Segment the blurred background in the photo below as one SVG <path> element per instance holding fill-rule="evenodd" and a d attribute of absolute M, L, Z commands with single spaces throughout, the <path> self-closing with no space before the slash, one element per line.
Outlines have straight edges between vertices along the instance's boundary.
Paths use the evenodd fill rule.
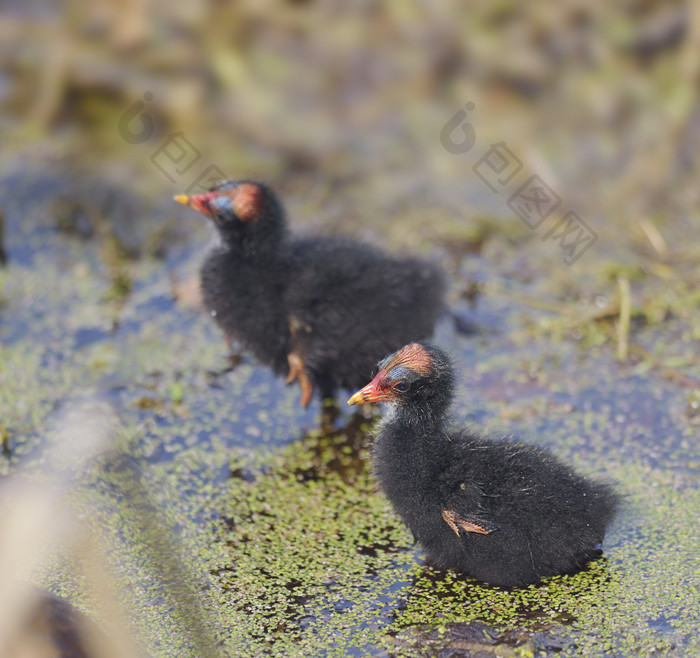
<path fill-rule="evenodd" d="M 64 168 L 72 167 L 129 182 L 142 193 L 165 195 L 188 186 L 211 165 L 228 176 L 261 176 L 296 192 L 291 203 L 313 207 L 323 203 L 325 216 L 340 223 L 344 204 L 375 226 L 397 207 L 430 209 L 442 203 L 464 218 L 479 204 L 470 178 L 477 151 L 505 141 L 529 171 L 540 174 L 590 220 L 608 218 L 631 224 L 668 203 L 693 205 L 688 188 L 696 168 L 698 108 L 698 23 L 691 3 L 646 1 L 617 3 L 591 2 L 533 3 L 525 7 L 510 2 L 427 3 L 255 2 L 181 4 L 102 0 L 95 3 L 3 2 L 0 100 L 3 111 L 3 155 L 20 152 Z M 440 129 L 467 101 L 475 104 L 468 120 L 476 131 L 477 149 L 458 158 L 440 146 Z M 189 153 L 165 175 L 150 158 L 174 134 Z M 131 109 L 134 114 L 132 144 L 118 126 Z M 141 103 L 149 125 L 142 129 L 135 103 Z"/>
<path fill-rule="evenodd" d="M 169 618 L 182 591 L 145 594 L 150 573 L 194 583 L 187 592 L 221 588 L 242 627 L 257 605 L 220 563 L 197 547 L 213 524 L 224 547 L 226 512 L 209 506 L 225 490 L 240 503 L 261 495 L 247 469 L 267 451 L 283 450 L 282 471 L 296 472 L 299 454 L 315 463 L 318 445 L 283 451 L 313 426 L 318 409 L 296 410 L 294 393 L 248 363 L 226 370 L 226 350 L 216 331 L 199 313 L 196 274 L 210 231 L 198 216 L 172 202 L 172 194 L 205 189 L 222 178 L 261 178 L 280 191 L 295 229 L 351 235 L 396 251 L 409 250 L 440 261 L 450 276 L 454 321 L 439 334 L 464 359 L 465 411 L 500 428 L 540 430 L 565 456 L 620 479 L 627 467 L 638 483 L 654 480 L 664 501 L 697 501 L 698 339 L 700 98 L 700 2 L 663 0 L 529 2 L 355 2 L 300 0 L 176 3 L 161 0 L 3 1 L 0 6 L 0 431 L 4 479 L 36 462 L 44 470 L 46 425 L 78 389 L 107 402 L 124 428 L 109 444 L 138 457 L 146 491 L 154 491 L 165 534 L 175 530 L 188 566 L 150 571 L 137 558 L 143 519 L 127 531 L 106 519 L 139 492 L 108 485 L 115 499 L 94 520 L 90 501 L 78 504 L 80 519 L 96 532 L 115 525 L 117 582 L 150 610 L 138 612 L 151 655 L 187 655 L 154 630 L 167 619 L 185 636 L 191 611 Z M 193 656 L 215 638 L 229 651 L 285 650 L 288 632 L 312 656 L 313 609 L 320 599 L 271 582 L 252 591 L 278 615 L 234 641 L 220 618 L 190 643 Z M 636 627 L 632 652 L 691 651 L 699 640 L 682 627 L 692 606 L 682 597 L 676 608 L 650 611 L 636 602 L 605 638 L 614 645 Z M 54 559 L 34 580 L 100 619 L 105 590 L 90 604 L 75 570 Z M 657 499 L 641 497 L 610 558 L 619 570 L 634 547 L 653 545 L 643 531 L 653 510 L 672 516 Z M 681 556 L 664 583 L 670 590 L 693 581 Z M 618 595 L 652 589 L 638 572 L 618 582 Z M 687 537 L 695 506 L 668 531 L 668 542 Z M 557 204 L 535 197 L 516 202 L 533 177 Z M 590 625 L 577 633 L 596 647 L 601 631 L 588 611 Z M 571 430 L 589 433 L 594 426 L 601 434 L 579 447 Z M 567 233 L 559 218 L 572 211 L 580 232 Z M 366 461 L 365 439 L 349 446 Z M 413 565 L 408 539 L 399 552 Z M 358 489 L 373 497 L 372 484 L 363 480 Z M 364 648 L 382 643 L 363 636 Z M 385 526 L 390 514 L 375 508 Z M 394 624 L 393 611 L 378 625 Z"/>

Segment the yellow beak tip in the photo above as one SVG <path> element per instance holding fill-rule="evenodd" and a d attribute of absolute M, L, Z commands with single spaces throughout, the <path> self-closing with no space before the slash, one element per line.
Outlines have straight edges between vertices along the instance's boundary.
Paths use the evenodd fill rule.
<path fill-rule="evenodd" d="M 175 201 L 184 205 L 189 205 L 189 198 L 187 195 L 183 194 L 179 194 L 172 197 Z"/>
<path fill-rule="evenodd" d="M 348 405 L 355 405 L 364 403 L 365 401 L 363 397 L 359 391 L 352 395 L 352 396 L 347 402 Z"/>

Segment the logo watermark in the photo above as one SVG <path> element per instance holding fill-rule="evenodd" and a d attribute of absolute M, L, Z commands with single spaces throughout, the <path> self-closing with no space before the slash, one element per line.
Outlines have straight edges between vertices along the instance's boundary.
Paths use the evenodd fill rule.
<path fill-rule="evenodd" d="M 213 186 L 229 179 L 219 166 L 209 163 L 202 163 L 202 152 L 181 132 L 176 132 L 166 136 L 154 149 L 150 156 L 150 161 L 155 168 L 173 184 L 177 184 L 180 189 L 184 187 L 184 193 L 188 195 L 208 192 Z M 154 95 L 148 90 L 126 110 L 118 120 L 118 133 L 125 142 L 134 145 L 144 144 L 150 141 L 158 131 L 157 121 L 147 109 L 147 104 L 154 100 Z M 198 163 L 206 165 L 200 170 L 194 166 Z M 192 178 L 188 177 L 194 172 L 199 172 Z"/>
<path fill-rule="evenodd" d="M 507 200 L 507 206 L 532 230 L 538 230 L 562 203 L 562 198 L 539 176 L 533 173 Z M 569 209 L 561 215 L 542 237 L 542 241 L 551 240 L 559 244 L 564 264 L 568 266 L 575 264 L 598 239 L 597 233 L 575 212 Z M 508 185 L 523 168 L 523 163 L 503 141 L 491 145 L 472 167 L 472 172 L 494 193 L 500 193 L 501 189 Z M 471 150 L 476 142 L 476 131 L 468 119 L 468 113 L 475 110 L 475 104 L 470 101 L 453 115 L 440 131 L 440 142 L 450 154 L 461 155 Z"/>

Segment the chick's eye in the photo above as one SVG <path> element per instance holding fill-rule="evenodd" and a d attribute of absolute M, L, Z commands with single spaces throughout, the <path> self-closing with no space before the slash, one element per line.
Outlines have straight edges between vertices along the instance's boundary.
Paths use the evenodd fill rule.
<path fill-rule="evenodd" d="M 218 196 L 210 202 L 210 207 L 213 212 L 216 213 L 219 219 L 226 219 L 232 215 L 233 210 L 231 200 L 225 196 Z"/>
<path fill-rule="evenodd" d="M 404 393 L 408 391 L 410 387 L 410 385 L 407 381 L 403 380 L 399 380 L 396 384 L 393 385 L 394 390 L 398 391 L 396 392 Z"/>

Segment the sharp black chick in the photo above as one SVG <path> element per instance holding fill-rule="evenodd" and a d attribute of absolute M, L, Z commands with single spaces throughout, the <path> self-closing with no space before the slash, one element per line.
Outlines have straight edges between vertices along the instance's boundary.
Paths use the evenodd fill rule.
<path fill-rule="evenodd" d="M 230 342 L 234 337 L 243 348 L 290 382 L 299 379 L 302 405 L 308 404 L 315 388 L 321 398 L 332 398 L 340 387 L 351 390 L 360 386 L 379 358 L 407 342 L 429 336 L 444 305 L 445 278 L 436 266 L 415 258 L 390 256 L 372 246 L 344 238 L 316 237 L 299 238 L 289 234 L 283 208 L 273 190 L 261 183 L 249 180 L 219 184 L 205 194 L 189 196 L 179 195 L 174 199 L 188 205 L 212 220 L 222 241 L 205 260 L 201 271 L 203 302 Z"/>
<path fill-rule="evenodd" d="M 373 458 L 376 475 L 385 494 L 436 565 L 469 574 L 485 582 L 503 586 L 518 586 L 537 582 L 544 577 L 576 571 L 597 555 L 607 526 L 619 506 L 619 497 L 610 485 L 585 478 L 543 448 L 511 440 L 486 438 L 470 428 L 456 430 L 449 427 L 448 409 L 453 398 L 454 382 L 453 368 L 447 356 L 435 346 L 413 342 L 380 362 L 377 377 L 351 397 L 348 404 L 383 401 L 392 408 L 379 427 Z"/>

